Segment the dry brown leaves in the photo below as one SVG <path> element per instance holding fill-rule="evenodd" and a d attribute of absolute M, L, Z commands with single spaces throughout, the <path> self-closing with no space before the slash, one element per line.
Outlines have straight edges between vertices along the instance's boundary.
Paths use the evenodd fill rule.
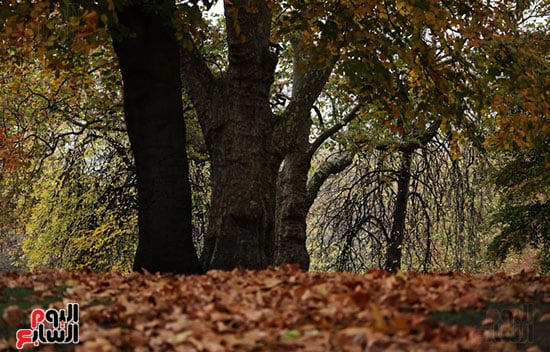
<path fill-rule="evenodd" d="M 380 270 L 373 270 L 363 275 L 347 273 L 304 273 L 291 266 L 259 271 L 211 271 L 201 276 L 185 276 L 142 274 L 98 274 L 90 272 L 46 271 L 22 275 L 6 274 L 0 277 L 0 287 L 33 287 L 36 301 L 52 296 L 56 286 L 69 285 L 61 301 L 52 303 L 50 307 L 61 308 L 72 302 L 80 303 L 80 342 L 75 351 L 116 351 L 123 350 L 146 351 L 331 351 L 475 351 L 515 351 L 515 344 L 497 341 L 510 331 L 493 331 L 494 337 L 472 327 L 449 326 L 431 319 L 428 312 L 436 310 L 457 310 L 465 307 L 482 309 L 489 300 L 530 302 L 550 297 L 542 294 L 550 291 L 550 278 L 536 276 L 533 272 L 511 277 L 503 274 L 476 276 L 449 273 L 428 275 L 411 273 L 392 275 Z M 31 310 L 10 306 L 3 310 L 0 325 L 25 327 Z M 15 337 L 0 336 L 0 350 L 15 347 Z M 520 316 L 522 311 L 512 312 Z"/>

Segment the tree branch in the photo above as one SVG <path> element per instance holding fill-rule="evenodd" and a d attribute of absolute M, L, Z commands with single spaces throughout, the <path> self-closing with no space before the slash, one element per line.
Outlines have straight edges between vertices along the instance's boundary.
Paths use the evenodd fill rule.
<path fill-rule="evenodd" d="M 324 129 L 325 127 L 323 119 L 321 112 L 317 106 L 313 105 L 312 108 L 317 116 L 320 126 Z"/>
<path fill-rule="evenodd" d="M 438 119 L 427 129 L 421 133 L 413 134 L 412 138 L 409 140 L 397 142 L 392 142 L 376 145 L 375 150 L 386 151 L 390 149 L 394 149 L 398 150 L 402 152 L 410 152 L 416 149 L 423 147 L 431 141 L 435 136 L 439 130 L 441 123 L 441 119 Z"/>
<path fill-rule="evenodd" d="M 216 80 L 189 34 L 185 33 L 182 40 L 187 44 L 191 44 L 185 47 L 183 45 L 180 50 L 180 72 L 182 85 L 189 95 L 194 105 L 197 110 L 200 122 L 205 134 L 214 124 L 212 112 L 210 110 L 210 102 L 215 92 L 217 85 Z"/>
<path fill-rule="evenodd" d="M 279 134 L 285 138 L 278 138 L 279 149 L 285 150 L 291 147 L 300 137 L 305 128 L 309 129 L 311 125 L 310 114 L 314 103 L 323 90 L 338 59 L 338 56 L 330 56 L 323 65 L 312 63 L 312 58 L 306 50 L 307 44 L 297 39 L 292 41 L 293 55 L 293 72 L 292 95 L 291 100 L 281 115 L 281 119 L 278 129 L 282 129 Z"/>
<path fill-rule="evenodd" d="M 321 134 L 310 146 L 308 152 L 311 157 L 316 151 L 326 140 L 332 136 L 337 132 L 344 126 L 355 118 L 357 114 L 361 107 L 362 106 L 358 103 L 353 106 L 349 113 L 339 122 Z"/>
<path fill-rule="evenodd" d="M 302 116 L 309 113 L 312 108 L 315 101 L 321 93 L 338 59 L 337 56 L 328 57 L 326 61 L 325 65 L 320 65 L 311 63 L 309 53 L 303 51 L 306 44 L 295 39 L 292 43 L 294 53 L 293 64 L 293 75 L 292 98 L 283 114 L 291 118 L 294 116 Z"/>
<path fill-rule="evenodd" d="M 349 151 L 345 151 L 336 155 L 334 158 L 328 157 L 327 159 L 311 177 L 307 184 L 307 191 L 306 200 L 308 210 L 316 198 L 321 187 L 328 178 L 330 176 L 339 173 L 348 167 L 352 162 L 355 154 Z"/>

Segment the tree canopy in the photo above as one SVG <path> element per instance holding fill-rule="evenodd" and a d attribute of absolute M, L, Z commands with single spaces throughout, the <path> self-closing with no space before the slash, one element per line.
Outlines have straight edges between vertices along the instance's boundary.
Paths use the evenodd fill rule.
<path fill-rule="evenodd" d="M 98 270 L 126 269 L 138 236 L 139 242 L 134 270 L 199 272 L 207 269 L 258 268 L 292 262 L 307 270 L 310 262 L 307 237 L 319 232 L 316 226 L 344 231 L 327 245 L 344 262 L 363 258 L 365 252 L 381 254 L 370 264 L 394 271 L 406 266 L 427 271 L 448 267 L 445 249 L 470 237 L 468 251 L 494 237 L 489 249 L 493 258 L 504 258 L 511 248 L 521 250 L 528 244 L 547 250 L 549 101 L 548 22 L 550 4 L 546 1 L 292 1 L 224 1 L 224 14 L 217 20 L 206 14 L 214 1 L 136 1 L 10 1 L 0 5 L 0 49 L 2 53 L 2 123 L 0 127 L 0 165 L 2 169 L 1 240 L 24 249 L 23 267 L 91 265 Z M 309 211 L 317 198 L 335 207 L 332 220 Z M 496 192 L 481 180 L 493 166 Z M 354 163 L 357 176 L 334 178 Z M 492 223 L 481 224 L 480 217 L 496 209 Z M 349 198 L 338 200 L 325 183 Z M 323 237 L 309 240 L 311 246 L 327 242 Z M 193 160 L 189 184 L 188 154 Z M 449 179 L 456 190 L 441 185 Z M 344 217 L 356 221 L 342 226 Z M 475 164 L 475 177 L 467 172 Z M 192 234 L 200 251 L 196 254 Z M 489 159 L 488 167 L 478 159 Z"/>

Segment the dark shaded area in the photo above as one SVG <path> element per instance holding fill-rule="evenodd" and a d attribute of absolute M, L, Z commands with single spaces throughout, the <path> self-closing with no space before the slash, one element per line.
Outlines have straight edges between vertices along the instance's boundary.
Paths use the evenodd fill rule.
<path fill-rule="evenodd" d="M 164 272 L 190 274 L 202 272 L 192 239 L 191 200 L 188 164 L 185 145 L 186 136 L 181 95 L 181 82 L 179 78 L 179 47 L 170 24 L 170 11 L 162 13 L 160 3 L 157 11 L 142 5 L 131 5 L 117 12 L 120 28 L 113 30 L 113 46 L 118 57 L 123 80 L 124 104 L 125 119 L 136 166 L 137 175 L 139 226 L 139 242 L 134 263 L 134 271 Z M 175 3 L 165 0 L 161 6 L 173 7 Z"/>

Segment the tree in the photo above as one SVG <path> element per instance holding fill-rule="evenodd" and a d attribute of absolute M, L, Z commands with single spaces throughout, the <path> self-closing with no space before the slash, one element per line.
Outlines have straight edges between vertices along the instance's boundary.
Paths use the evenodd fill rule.
<path fill-rule="evenodd" d="M 134 263 L 134 270 L 147 270 L 151 272 L 198 273 L 202 271 L 192 240 L 191 199 L 185 137 L 179 68 L 180 59 L 178 43 L 170 23 L 175 5 L 169 1 L 160 1 L 152 6 L 146 2 L 140 2 L 117 9 L 118 25 L 117 30 L 111 29 L 115 51 L 118 57 L 123 80 L 125 120 L 135 160 L 137 175 L 139 226 L 139 242 Z"/>
<path fill-rule="evenodd" d="M 520 252 L 528 246 L 540 248 L 539 261 L 541 272 L 548 273 L 550 269 L 549 255 L 550 251 L 550 178 L 547 171 L 550 161 L 550 137 L 547 136 L 545 140 L 538 141 L 527 150 L 516 150 L 508 153 L 510 159 L 502 165 L 493 176 L 493 180 L 501 192 L 501 203 L 499 208 L 492 216 L 492 225 L 500 230 L 487 249 L 491 258 L 501 261 L 512 251 Z"/>
<path fill-rule="evenodd" d="M 491 7 L 483 2 L 474 2 L 465 7 L 462 2 L 445 3 L 437 1 L 411 4 L 399 2 L 307 2 L 230 1 L 224 3 L 227 35 L 228 65 L 220 75 L 213 75 L 206 63 L 199 44 L 204 32 L 188 27 L 183 29 L 182 81 L 196 107 L 212 162 L 212 201 L 209 218 L 209 225 L 202 260 L 205 267 L 229 269 L 236 266 L 258 268 L 273 263 L 295 262 L 307 269 L 308 260 L 305 248 L 305 217 L 308 207 L 306 182 L 311 156 L 324 140 L 340 129 L 342 124 L 329 128 L 317 143 L 308 144 L 311 125 L 310 113 L 337 61 L 341 61 L 341 71 L 349 80 L 347 87 L 353 89 L 362 104 L 375 102 L 387 112 L 385 121 L 398 132 L 403 126 L 422 130 L 439 120 L 445 131 L 458 130 L 467 131 L 472 128 L 470 118 L 464 111 L 480 111 L 481 105 L 474 95 L 483 96 L 483 87 L 475 84 L 471 68 L 478 56 L 474 55 L 481 40 L 489 34 L 499 36 L 492 28 L 492 22 L 501 19 L 506 22 L 509 10 L 499 5 Z M 271 86 L 274 80 L 277 59 L 286 46 L 293 54 L 292 96 L 285 107 L 275 111 L 269 108 Z M 273 11 L 278 11 L 277 19 L 280 35 L 271 35 Z M 200 11 L 195 7 L 189 18 L 200 17 Z M 350 121 L 357 112 L 357 107 L 350 109 Z M 498 51 L 489 51 L 487 55 L 499 55 Z"/>
<path fill-rule="evenodd" d="M 49 12 L 47 17 L 35 13 L 25 22 L 25 26 L 4 27 L 2 43 L 8 48 L 2 55 L 2 125 L 20 133 L 21 138 L 16 144 L 26 157 L 22 170 L 2 180 L 1 204 L 6 205 L 6 216 L 2 216 L 2 235 L 6 245 L 3 249 L 11 252 L 10 265 L 19 269 L 43 267 L 91 268 L 97 271 L 130 269 L 135 251 L 137 222 L 135 192 L 135 171 L 124 124 L 119 86 L 120 80 L 109 38 L 104 31 L 99 30 L 89 39 L 75 35 L 68 23 L 79 23 L 80 16 L 89 17 L 87 13 L 64 11 L 55 6 L 29 10 Z M 26 17 L 24 9 L 14 7 L 12 15 Z M 48 26 L 42 25 L 39 20 L 48 18 Z M 2 18 L 9 24 L 12 17 Z"/>
<path fill-rule="evenodd" d="M 136 258 L 136 269 L 192 271 L 198 267 L 191 241 L 190 204 L 187 161 L 183 144 L 185 133 L 178 85 L 173 76 L 179 76 L 197 112 L 211 161 L 212 193 L 208 228 L 201 260 L 204 268 L 230 269 L 234 267 L 261 268 L 274 263 L 297 263 L 306 270 L 309 262 L 305 244 L 305 216 L 324 179 L 351 163 L 352 155 L 346 150 L 307 180 L 313 154 L 340 131 L 353 133 L 354 127 L 343 127 L 352 120 L 360 121 L 359 126 L 381 123 L 391 131 L 389 141 L 400 148 L 434 126 L 453 136 L 451 145 L 456 146 L 460 135 L 476 128 L 475 118 L 489 116 L 498 109 L 487 109 L 486 88 L 495 89 L 492 72 L 502 64 L 502 51 L 494 43 L 506 43 L 508 16 L 519 8 L 510 9 L 500 2 L 489 6 L 483 1 L 463 2 L 331 1 L 254 1 L 237 0 L 224 2 L 228 58 L 219 61 L 220 73 L 214 73 L 201 43 L 210 36 L 201 23 L 201 10 L 194 1 L 175 5 L 168 1 L 106 2 L 82 2 L 87 10 L 80 18 L 88 24 L 77 31 L 84 38 L 97 27 L 98 19 L 109 24 L 124 80 L 126 121 L 137 166 L 141 241 Z M 311 110 L 325 88 L 332 72 L 337 74 L 351 97 L 340 119 L 316 126 L 310 143 L 312 128 Z M 284 104 L 273 107 L 273 102 L 281 90 L 273 86 L 278 60 L 285 57 L 291 61 L 292 81 L 285 88 L 291 95 Z M 402 220 L 394 223 L 396 244 L 403 236 Z M 41 47 L 42 53 L 58 64 L 70 65 Z M 29 13 L 50 7 L 49 3 L 22 8 Z M 189 266 L 177 267 L 180 254 L 189 257 Z M 406 216 L 406 204 L 395 211 L 396 218 Z M 405 157 L 403 165 L 405 182 L 408 162 Z M 406 195 L 406 182 L 402 183 L 402 194 Z M 529 92 L 524 99 L 538 96 Z M 173 47 L 181 50 L 179 58 Z"/>
<path fill-rule="evenodd" d="M 87 161 L 83 154 L 89 146 L 84 143 L 80 143 L 75 149 L 67 152 L 70 156 L 65 156 L 58 152 L 43 165 L 40 177 L 36 177 L 32 183 L 33 206 L 26 210 L 30 213 L 25 225 L 25 235 L 22 246 L 25 255 L 23 259 L 24 268 L 31 270 L 41 268 L 91 269 L 97 272 L 114 271 L 125 272 L 130 271 L 136 248 L 136 220 L 134 188 L 125 186 L 118 178 L 117 167 L 125 171 L 117 157 L 109 158 L 109 149 L 104 157 L 108 160 L 102 166 L 98 160 Z M 101 167 L 103 173 L 93 172 Z"/>
<path fill-rule="evenodd" d="M 262 268 L 273 262 L 273 215 L 275 208 L 275 186 L 278 169 L 282 156 L 275 137 L 276 119 L 269 106 L 269 94 L 278 57 L 269 43 L 271 24 L 271 10 L 267 3 L 261 2 L 251 5 L 246 1 L 225 2 L 227 37 L 229 52 L 229 66 L 224 78 L 214 78 L 195 46 L 182 52 L 182 80 L 197 110 L 211 160 L 212 200 L 210 207 L 209 223 L 202 260 L 204 267 L 230 269 L 235 267 Z"/>
<path fill-rule="evenodd" d="M 370 121 L 381 117 L 396 136 L 395 148 L 407 154 L 433 137 L 441 123 L 441 115 L 446 115 L 447 121 L 458 120 L 463 108 L 461 99 L 465 91 L 449 94 L 453 87 L 464 85 L 464 74 L 449 58 L 449 54 L 437 53 L 435 48 L 439 46 L 452 46 L 454 42 L 462 39 L 444 36 L 439 33 L 456 25 L 460 13 L 469 18 L 474 10 L 458 8 L 456 12 L 437 2 L 413 5 L 408 4 L 365 2 L 359 5 L 351 3 L 328 4 L 324 2 L 317 2 L 318 9 L 311 11 L 311 4 L 294 3 L 294 14 L 289 21 L 297 21 L 303 29 L 302 37 L 309 38 L 301 42 L 296 53 L 294 83 L 300 85 L 300 72 L 304 71 L 311 87 L 320 86 L 322 90 L 329 73 L 336 67 L 347 80 L 342 86 L 351 91 L 361 103 L 349 107 L 348 114 L 333 126 L 327 129 L 311 144 L 307 142 L 311 125 L 310 114 L 310 105 L 302 104 L 301 116 L 291 119 L 296 135 L 289 138 L 294 142 L 291 152 L 287 152 L 280 177 L 279 189 L 281 202 L 277 207 L 277 235 L 285 249 L 280 251 L 278 262 L 296 262 L 300 248 L 305 248 L 305 217 L 318 190 L 327 176 L 343 169 L 353 159 L 346 153 L 340 158 L 335 158 L 316 174 L 312 176 L 310 188 L 306 184 L 307 175 L 313 154 L 325 141 L 353 119 Z M 405 155 L 400 186 L 401 201 L 396 203 L 395 216 L 392 233 L 394 240 L 388 250 L 388 269 L 393 270 L 399 261 L 407 199 L 409 157 Z M 423 5 L 434 18 L 433 24 L 418 16 Z M 426 141 L 419 143 L 414 138 L 425 139 L 419 131 L 426 129 L 430 130 Z M 434 34 L 429 39 L 421 37 L 422 32 Z M 292 101 L 285 112 L 291 112 Z M 372 140 L 377 139 L 369 136 L 363 139 Z M 376 117 L 368 117 L 367 111 Z M 292 190 L 285 195 L 284 190 Z M 410 135 L 407 141 L 406 130 Z M 464 22 L 464 27 L 471 25 Z"/>
<path fill-rule="evenodd" d="M 99 48 L 94 43 L 95 34 L 102 32 L 99 20 L 110 27 L 124 82 L 125 119 L 136 164 L 139 200 L 140 244 L 136 255 L 135 270 L 141 270 L 192 273 L 201 271 L 192 241 L 191 218 L 191 198 L 188 180 L 188 169 L 185 148 L 185 126 L 182 121 L 181 84 L 179 80 L 179 48 L 170 22 L 176 6 L 170 1 L 149 2 L 137 2 L 130 5 L 117 2 L 83 2 L 76 4 L 59 1 L 2 4 L 3 33 L 8 40 L 1 43 L 34 43 L 36 51 L 29 53 L 39 60 L 46 57 L 46 64 L 57 72 L 76 63 L 74 58 L 83 57 L 72 53 L 92 53 Z M 87 120 L 79 126 L 83 132 L 88 126 Z"/>
<path fill-rule="evenodd" d="M 528 246 L 539 248 L 539 264 L 542 272 L 549 272 L 549 218 L 550 210 L 548 201 L 550 192 L 548 175 L 550 130 L 550 103 L 549 99 L 550 79 L 548 73 L 550 69 L 548 22 L 550 14 L 550 3 L 542 2 L 536 6 L 519 7 L 514 14 L 514 25 L 506 29 L 513 35 L 488 41 L 483 49 L 487 51 L 498 46 L 500 55 L 485 64 L 490 81 L 490 92 L 491 106 L 501 117 L 488 124 L 491 133 L 485 142 L 488 149 L 495 153 L 499 163 L 491 179 L 500 192 L 498 209 L 493 215 L 491 221 L 491 230 L 497 233 L 489 247 L 489 257 L 502 262 L 511 251 L 520 252 Z"/>
<path fill-rule="evenodd" d="M 458 141 L 468 137 L 478 146 L 485 136 L 484 122 L 495 117 L 510 128 L 501 130 L 512 134 L 512 139 L 529 140 L 529 135 L 538 131 L 524 126 L 541 126 L 537 116 L 548 106 L 544 98 L 545 84 L 540 80 L 545 74 L 544 54 L 535 50 L 524 48 L 521 55 L 509 46 L 527 33 L 520 27 L 534 17 L 547 18 L 548 6 L 541 2 L 496 3 L 489 5 L 474 2 L 467 5 L 435 1 L 422 3 L 384 2 L 378 6 L 364 3 L 363 9 L 347 15 L 344 3 L 337 12 L 330 12 L 330 6 L 325 7 L 325 19 L 314 23 L 320 29 L 317 38 L 330 33 L 331 26 L 335 37 L 355 32 L 352 40 L 340 42 L 350 45 L 341 59 L 341 67 L 350 80 L 348 87 L 354 87 L 358 97 L 383 110 L 382 121 L 393 133 L 389 143 L 385 142 L 385 147 L 402 151 L 403 158 L 397 182 L 397 196 L 389 238 L 385 268 L 391 271 L 399 269 L 403 241 L 410 175 L 410 153 L 430 140 L 441 126 L 442 132 L 454 136 L 450 141 L 452 155 L 457 158 L 460 153 Z M 511 112 L 503 102 L 523 104 L 526 113 Z M 423 130 L 433 129 L 426 141 L 418 143 Z M 503 77 L 513 77 L 523 84 L 521 88 L 512 81 L 502 82 Z M 370 141 L 373 148 L 378 144 L 374 136 L 361 137 Z M 539 35 L 527 34 L 531 45 Z M 304 9 L 300 14 L 307 21 L 308 12 Z M 487 101 L 487 97 L 498 98 L 498 103 Z M 526 74 L 527 66 L 538 68 Z M 365 72 L 367 66 L 371 71 Z"/>
<path fill-rule="evenodd" d="M 411 152 L 410 173 L 405 217 L 399 253 L 401 260 L 396 269 L 407 271 L 411 270 L 424 272 L 448 270 L 473 272 L 487 270 L 486 262 L 483 251 L 489 240 L 483 232 L 484 223 L 494 203 L 494 190 L 485 183 L 488 166 L 486 156 L 467 144 L 463 145 L 460 158 L 453 158 L 448 140 L 443 135 L 437 135 L 427 144 Z M 397 149 L 383 149 L 365 150 L 358 152 L 351 166 L 342 173 L 330 178 L 322 190 L 308 217 L 308 245 L 315 260 L 312 265 L 315 270 L 340 270 L 362 272 L 377 267 L 385 267 L 388 260 L 398 257 L 389 255 L 388 248 L 395 245 L 396 217 L 404 216 L 396 214 L 398 197 L 404 187 L 398 187 L 402 179 L 403 153 Z"/>

